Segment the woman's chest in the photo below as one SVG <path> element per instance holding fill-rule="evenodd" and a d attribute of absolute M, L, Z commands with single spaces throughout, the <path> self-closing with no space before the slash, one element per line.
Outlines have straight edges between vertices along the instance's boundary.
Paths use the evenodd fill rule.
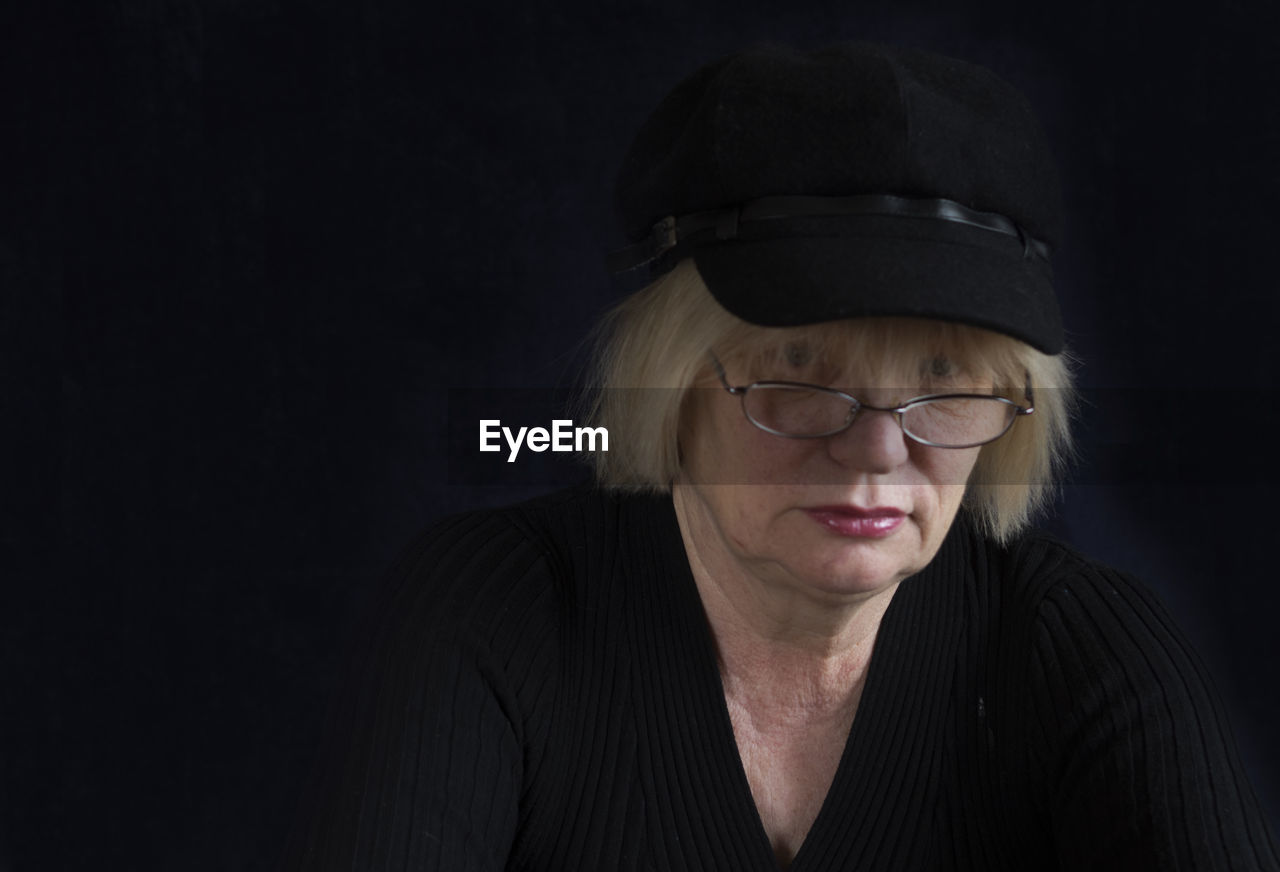
<path fill-rule="evenodd" d="M 730 701 L 728 707 L 738 753 L 760 821 L 780 865 L 787 868 L 818 817 L 835 778 L 853 720 L 853 712 L 822 722 L 767 732 L 757 729 L 748 711 Z"/>

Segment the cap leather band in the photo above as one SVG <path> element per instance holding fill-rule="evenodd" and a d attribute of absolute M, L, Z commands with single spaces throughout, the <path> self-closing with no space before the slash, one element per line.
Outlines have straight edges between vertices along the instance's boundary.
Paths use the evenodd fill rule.
<path fill-rule="evenodd" d="M 772 196 L 753 200 L 736 207 L 667 217 L 656 223 L 649 237 L 607 256 L 610 272 L 624 272 L 664 259 L 668 264 L 674 261 L 663 256 L 678 247 L 737 238 L 740 226 L 744 223 L 790 218 L 833 217 L 873 215 L 954 222 L 1012 236 L 1022 241 L 1024 258 L 1036 257 L 1048 261 L 1051 251 L 1049 244 L 1025 234 L 1016 223 L 1003 215 L 975 210 L 948 199 L 911 198 L 894 195 L 852 195 L 835 197 L 809 196 Z"/>

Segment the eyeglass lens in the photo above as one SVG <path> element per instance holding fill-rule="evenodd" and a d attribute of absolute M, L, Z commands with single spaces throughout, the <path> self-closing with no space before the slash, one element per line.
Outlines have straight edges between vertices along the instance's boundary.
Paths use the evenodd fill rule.
<path fill-rule="evenodd" d="M 847 427 L 856 413 L 849 400 L 835 393 L 802 386 L 770 384 L 753 384 L 743 397 L 744 410 L 752 421 L 768 430 L 791 436 L 813 437 L 833 434 Z M 902 426 L 908 435 L 916 439 L 941 445 L 966 446 L 994 440 L 1008 430 L 1016 414 L 1016 407 L 998 397 L 959 397 L 923 401 L 909 405 L 902 413 Z"/>

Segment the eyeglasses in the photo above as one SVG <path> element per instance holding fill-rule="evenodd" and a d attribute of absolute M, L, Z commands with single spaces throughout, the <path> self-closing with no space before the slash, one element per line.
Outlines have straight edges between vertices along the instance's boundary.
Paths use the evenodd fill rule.
<path fill-rule="evenodd" d="M 864 403 L 843 391 L 811 384 L 785 381 L 759 381 L 743 386 L 731 387 L 721 362 L 712 353 L 711 357 L 724 388 L 740 399 L 745 416 L 757 428 L 774 435 L 789 438 L 820 438 L 835 435 L 849 428 L 863 409 L 893 414 L 905 436 L 923 445 L 942 448 L 970 448 L 993 442 L 1009 431 L 1017 417 L 1033 414 L 1034 406 L 1029 374 L 1025 386 L 1025 407 L 1001 396 L 957 393 L 919 396 L 895 407 L 879 407 Z"/>

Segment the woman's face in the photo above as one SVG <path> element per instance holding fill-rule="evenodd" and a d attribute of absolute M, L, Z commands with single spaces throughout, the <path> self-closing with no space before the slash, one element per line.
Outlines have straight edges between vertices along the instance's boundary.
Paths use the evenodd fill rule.
<path fill-rule="evenodd" d="M 845 432 L 821 439 L 788 439 L 762 431 L 745 418 L 739 398 L 722 389 L 697 392 L 682 441 L 684 461 L 680 485 L 688 486 L 701 508 L 703 552 L 708 546 L 760 579 L 836 596 L 877 591 L 921 570 L 934 557 L 956 515 L 980 448 L 952 449 L 928 447 L 906 438 L 892 414 L 863 409 Z M 989 392 L 991 381 L 969 377 L 944 358 L 921 354 L 922 366 L 909 377 L 862 372 L 827 373 L 824 379 L 813 367 L 788 365 L 785 358 L 761 372 L 749 372 L 744 364 L 725 363 L 729 385 L 742 385 L 758 380 L 808 381 L 842 389 L 869 404 L 887 408 L 928 392 Z"/>

